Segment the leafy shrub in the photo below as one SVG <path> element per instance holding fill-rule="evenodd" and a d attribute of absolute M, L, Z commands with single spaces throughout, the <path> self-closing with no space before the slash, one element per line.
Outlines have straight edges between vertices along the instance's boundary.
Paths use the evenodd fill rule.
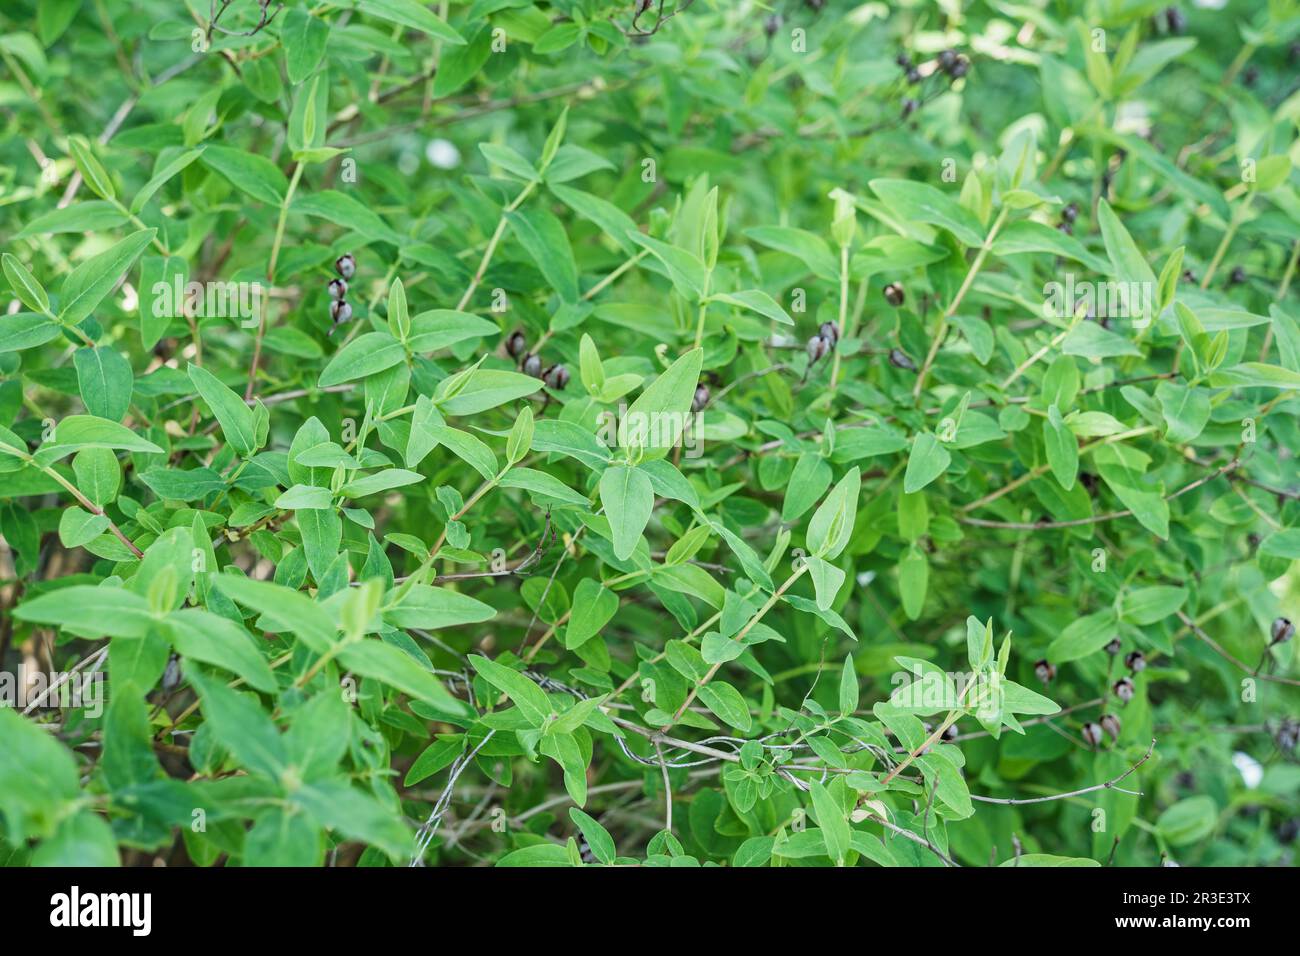
<path fill-rule="evenodd" d="M 30 863 L 453 864 L 675 863 L 904 865 L 1246 863 L 1288 860 L 1297 811 L 1295 650 L 1300 338 L 1292 289 L 1298 259 L 1296 3 L 1167 9 L 1161 4 L 926 5 L 482 0 L 199 4 L 15 0 L 3 12 L 5 314 L 0 320 L 0 519 L 6 708 L 0 709 L 0 850 Z M 19 700 L 38 676 L 64 684 Z"/>

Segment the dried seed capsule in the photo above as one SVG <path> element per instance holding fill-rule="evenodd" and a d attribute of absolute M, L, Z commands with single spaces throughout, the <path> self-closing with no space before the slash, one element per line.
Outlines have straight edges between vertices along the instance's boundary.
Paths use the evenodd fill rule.
<path fill-rule="evenodd" d="M 1063 219 L 1068 222 L 1073 223 L 1077 218 L 1079 210 L 1076 203 L 1071 202 L 1063 208 L 1061 214 Z"/>
<path fill-rule="evenodd" d="M 700 412 L 707 406 L 710 400 L 710 391 L 706 385 L 700 383 L 695 390 L 692 401 L 692 412 Z"/>
<path fill-rule="evenodd" d="M 1100 719 L 1100 725 L 1105 732 L 1112 740 L 1117 741 L 1121 730 L 1121 723 L 1118 717 L 1110 714 L 1103 714 Z"/>
<path fill-rule="evenodd" d="M 838 326 L 833 322 L 828 321 L 821 324 L 818 334 L 828 342 L 830 348 L 836 347 L 838 343 L 839 331 Z"/>
<path fill-rule="evenodd" d="M 1113 656 L 1119 653 L 1122 647 L 1120 639 L 1117 637 L 1111 640 L 1106 646 L 1105 649 L 1107 653 Z"/>
<path fill-rule="evenodd" d="M 517 330 L 510 334 L 506 341 L 506 351 L 512 358 L 517 358 L 525 352 L 527 345 L 527 339 L 521 331 Z"/>
<path fill-rule="evenodd" d="M 1056 666 L 1044 658 L 1035 663 L 1034 668 L 1034 672 L 1037 678 L 1045 685 L 1051 682 L 1056 677 Z"/>
<path fill-rule="evenodd" d="M 1125 659 L 1125 664 L 1129 669 L 1135 673 L 1142 671 L 1146 665 L 1145 656 L 1139 651 L 1136 650 L 1129 653 Z"/>
<path fill-rule="evenodd" d="M 329 294 L 332 299 L 341 300 L 346 296 L 348 286 L 346 281 L 340 278 L 334 278 L 328 284 L 328 290 Z"/>
<path fill-rule="evenodd" d="M 165 693 L 169 693 L 175 689 L 181 683 L 182 675 L 180 657 L 174 653 L 169 657 L 162 680 L 162 688 Z"/>
<path fill-rule="evenodd" d="M 806 348 L 810 364 L 815 363 L 823 357 L 831 348 L 830 343 L 820 335 L 815 335 L 808 340 Z"/>
<path fill-rule="evenodd" d="M 336 325 L 346 323 L 352 317 L 353 311 L 349 303 L 341 299 L 336 299 L 331 301 L 330 306 L 330 314 L 332 322 Z"/>
<path fill-rule="evenodd" d="M 1088 722 L 1084 724 L 1081 732 L 1083 739 L 1088 746 L 1094 748 L 1098 746 L 1102 739 L 1102 729 L 1096 722 Z"/>
<path fill-rule="evenodd" d="M 570 374 L 564 364 L 556 364 L 546 369 L 542 376 L 545 383 L 550 387 L 556 390 L 563 390 L 567 385 L 570 379 Z"/>
<path fill-rule="evenodd" d="M 352 254 L 344 254 L 337 259 L 335 263 L 336 272 L 346 280 L 350 280 L 354 276 L 356 267 L 354 258 Z"/>
<path fill-rule="evenodd" d="M 1294 624 L 1288 619 L 1284 617 L 1279 617 L 1272 622 L 1271 631 L 1271 645 L 1279 644 L 1287 642 L 1294 636 L 1295 630 Z"/>
<path fill-rule="evenodd" d="M 1115 682 L 1112 689 L 1116 697 L 1123 702 L 1126 703 L 1131 700 L 1135 692 L 1135 686 L 1132 680 L 1128 677 L 1124 677 Z"/>
<path fill-rule="evenodd" d="M 901 306 L 905 300 L 905 293 L 901 283 L 894 282 L 886 285 L 882 291 L 886 299 L 892 306 L 897 307 Z"/>
<path fill-rule="evenodd" d="M 902 118 L 906 118 L 912 115 L 919 107 L 919 102 L 913 98 L 906 98 L 903 102 L 901 114 Z"/>
<path fill-rule="evenodd" d="M 913 361 L 905 353 L 898 349 L 892 349 L 888 357 L 891 364 L 898 368 L 911 371 L 916 371 L 917 367 Z"/>
<path fill-rule="evenodd" d="M 1289 752 L 1295 750 L 1300 739 L 1300 723 L 1289 718 L 1284 718 L 1274 734 L 1274 739 L 1278 747 L 1284 752 Z"/>
<path fill-rule="evenodd" d="M 533 353 L 530 353 L 524 357 L 520 367 L 523 373 L 534 377 L 541 377 L 542 367 L 540 357 Z"/>
<path fill-rule="evenodd" d="M 945 49 L 938 54 L 937 61 L 940 68 L 945 72 L 951 71 L 952 66 L 958 61 L 958 56 L 955 50 L 951 49 Z"/>

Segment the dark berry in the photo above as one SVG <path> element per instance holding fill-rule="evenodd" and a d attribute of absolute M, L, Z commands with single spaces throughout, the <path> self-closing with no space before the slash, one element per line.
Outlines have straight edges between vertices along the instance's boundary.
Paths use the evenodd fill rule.
<path fill-rule="evenodd" d="M 524 374 L 536 377 L 541 377 L 542 371 L 542 367 L 540 357 L 532 353 L 528 353 L 524 358 L 521 364 L 521 370 Z"/>
<path fill-rule="evenodd" d="M 1088 746 L 1095 748 L 1101 743 L 1103 731 L 1101 727 L 1096 723 L 1092 722 L 1088 722 L 1083 725 L 1082 732 L 1083 739 Z"/>
<path fill-rule="evenodd" d="M 356 267 L 354 258 L 352 254 L 344 254 L 337 259 L 335 263 L 335 269 L 345 280 L 349 280 L 354 276 Z"/>
<path fill-rule="evenodd" d="M 570 379 L 570 374 L 567 369 L 563 364 L 556 364 L 546 369 L 542 376 L 546 385 L 556 390 L 563 390 L 567 385 Z"/>
<path fill-rule="evenodd" d="M 700 383 L 695 390 L 692 401 L 692 412 L 701 412 L 708 404 L 711 397 L 709 389 L 706 385 Z"/>
<path fill-rule="evenodd" d="M 919 107 L 919 102 L 913 98 L 907 98 L 903 100 L 902 111 L 902 118 L 906 118 L 913 114 Z"/>
<path fill-rule="evenodd" d="M 348 289 L 347 282 L 340 278 L 335 278 L 330 281 L 328 285 L 328 291 L 331 298 L 339 300 L 345 298 Z"/>
<path fill-rule="evenodd" d="M 527 347 L 527 339 L 521 331 L 517 330 L 510 334 L 506 341 L 506 351 L 512 358 L 517 358 L 523 354 Z"/>
<path fill-rule="evenodd" d="M 949 76 L 954 80 L 964 77 L 969 71 L 969 60 L 963 58 L 959 58 L 952 64 L 951 68 L 947 71 Z"/>
<path fill-rule="evenodd" d="M 1279 617 L 1273 621 L 1271 628 L 1271 645 L 1280 644 L 1291 640 L 1295 633 L 1295 626 L 1290 620 L 1284 617 Z"/>
<path fill-rule="evenodd" d="M 901 369 L 912 371 L 916 371 L 917 367 L 907 354 L 898 349 L 892 349 L 889 354 L 888 358 L 890 363 L 894 366 Z"/>
<path fill-rule="evenodd" d="M 1236 266 L 1231 272 L 1229 278 L 1229 285 L 1236 285 L 1245 283 L 1247 280 L 1247 274 L 1242 266 Z"/>
<path fill-rule="evenodd" d="M 1116 697 L 1122 702 L 1126 703 L 1131 700 L 1135 692 L 1135 686 L 1132 680 L 1128 677 L 1124 677 L 1115 682 L 1112 689 Z"/>
<path fill-rule="evenodd" d="M 1077 218 L 1079 211 L 1078 207 L 1076 203 L 1071 202 L 1063 208 L 1061 214 L 1063 219 L 1068 222 L 1073 223 Z"/>
<path fill-rule="evenodd" d="M 905 302 L 905 293 L 901 283 L 894 282 L 884 286 L 883 293 L 887 301 L 894 307 L 900 307 Z"/>
<path fill-rule="evenodd" d="M 906 77 L 907 82 L 912 85 L 920 83 L 922 78 L 919 70 L 913 67 L 907 70 Z"/>
<path fill-rule="evenodd" d="M 956 51 L 952 49 L 945 49 L 938 54 L 937 61 L 940 68 L 945 72 L 949 72 L 958 59 Z"/>
<path fill-rule="evenodd" d="M 1144 655 L 1139 651 L 1136 650 L 1129 653 L 1125 658 L 1125 664 L 1129 669 L 1135 673 L 1139 672 L 1145 669 L 1146 663 Z"/>
<path fill-rule="evenodd" d="M 1035 663 L 1034 668 L 1035 676 L 1045 685 L 1051 682 L 1056 676 L 1056 666 L 1044 658 Z"/>
<path fill-rule="evenodd" d="M 816 363 L 819 360 L 831 349 L 831 345 L 825 338 L 820 335 L 815 335 L 808 340 L 806 348 L 810 364 Z"/>
<path fill-rule="evenodd" d="M 838 343 L 839 333 L 838 326 L 833 322 L 828 321 L 821 324 L 818 334 L 824 339 L 828 341 L 830 348 L 835 348 Z"/>
<path fill-rule="evenodd" d="M 897 55 L 895 59 L 896 64 L 901 68 L 905 70 L 911 69 L 913 65 L 912 61 L 909 55 L 904 52 Z"/>
<path fill-rule="evenodd" d="M 1117 637 L 1111 640 L 1105 647 L 1106 652 L 1112 656 L 1113 656 L 1119 653 L 1122 647 L 1120 639 Z"/>
<path fill-rule="evenodd" d="M 1110 714 L 1103 714 L 1100 719 L 1101 727 L 1112 740 L 1117 740 L 1121 730 L 1121 723 L 1118 717 Z"/>

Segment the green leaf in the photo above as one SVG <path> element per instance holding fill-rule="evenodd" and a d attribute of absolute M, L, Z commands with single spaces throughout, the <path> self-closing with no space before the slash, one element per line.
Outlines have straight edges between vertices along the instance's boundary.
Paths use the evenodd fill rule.
<path fill-rule="evenodd" d="M 443 414 L 454 416 L 473 415 L 532 394 L 542 387 L 540 379 L 517 372 L 493 369 L 474 369 L 468 378 L 454 395 L 443 397 L 443 385 L 434 393 L 433 400 Z"/>
<path fill-rule="evenodd" d="M 237 675 L 252 687 L 265 692 L 274 692 L 277 688 L 276 680 L 253 640 L 244 629 L 225 618 L 197 608 L 190 608 L 172 613 L 167 619 L 175 648 L 183 657 L 220 667 Z"/>
<path fill-rule="evenodd" d="M 324 22 L 301 8 L 294 7 L 287 12 L 281 27 L 281 41 L 285 50 L 285 58 L 289 83 L 297 85 L 313 73 L 323 58 L 330 29 Z"/>
<path fill-rule="evenodd" d="M 269 582 L 252 580 L 236 574 L 218 574 L 211 579 L 218 589 L 240 604 L 259 612 L 262 616 L 257 626 L 261 629 L 294 633 L 306 646 L 317 653 L 327 653 L 336 642 L 337 624 L 321 606 L 305 595 L 286 587 Z"/>
<path fill-rule="evenodd" d="M 933 186 L 915 181 L 882 178 L 870 181 L 870 187 L 890 211 L 905 220 L 927 223 L 945 228 L 967 246 L 977 247 L 984 243 L 984 231 L 975 216 L 953 199 Z"/>
<path fill-rule="evenodd" d="M 1104 198 L 1099 200 L 1097 216 L 1108 256 L 1111 263 L 1111 274 L 1120 282 L 1119 291 L 1125 304 L 1125 314 L 1131 316 L 1137 326 L 1139 316 L 1143 325 L 1153 321 L 1157 285 L 1154 273 L 1129 233 Z M 1134 290 L 1145 290 L 1135 298 L 1130 293 Z"/>
<path fill-rule="evenodd" d="M 904 476 L 904 491 L 909 494 L 919 491 L 928 485 L 945 472 L 951 462 L 951 453 L 931 432 L 921 432 L 915 437 Z"/>
<path fill-rule="evenodd" d="M 794 321 L 782 306 L 768 294 L 760 290 L 746 290 L 733 293 L 717 293 L 711 296 L 712 300 L 722 302 L 755 312 L 774 321 L 789 325 L 795 325 Z"/>
<path fill-rule="evenodd" d="M 344 667 L 364 676 L 375 679 L 415 698 L 444 708 L 451 713 L 465 713 L 465 704 L 452 696 L 435 676 L 415 661 L 410 655 L 396 647 L 378 640 L 369 639 L 346 644 L 337 657 Z"/>
<path fill-rule="evenodd" d="M 61 419 L 55 429 L 54 442 L 60 452 L 65 453 L 84 448 L 99 448 L 123 450 L 133 452 L 162 454 L 163 449 L 138 435 L 130 429 L 116 422 L 90 415 L 72 415 Z"/>
<path fill-rule="evenodd" d="M 198 692 L 207 725 L 215 739 L 228 749 L 246 770 L 278 781 L 288 768 L 287 752 L 279 732 L 253 696 L 231 690 L 221 681 L 212 677 L 190 672 L 188 681 Z"/>
<path fill-rule="evenodd" d="M 612 865 L 616 858 L 616 846 L 608 831 L 595 819 L 576 807 L 570 807 L 569 812 L 571 820 L 578 827 L 596 859 L 606 865 Z"/>
<path fill-rule="evenodd" d="M 538 727 L 555 711 L 544 691 L 526 676 L 506 666 L 477 655 L 470 655 L 469 660 L 477 674 L 511 700 L 531 726 Z"/>
<path fill-rule="evenodd" d="M 599 486 L 600 500 L 610 524 L 615 556 L 622 560 L 629 558 L 636 549 L 653 510 L 654 494 L 650 479 L 639 469 L 622 464 L 613 464 L 601 475 Z"/>
<path fill-rule="evenodd" d="M 744 698 L 736 688 L 725 682 L 715 680 L 701 686 L 698 693 L 699 700 L 715 715 L 729 725 L 743 732 L 747 732 L 751 729 L 752 721 L 748 706 Z"/>
<path fill-rule="evenodd" d="M 837 866 L 844 866 L 847 855 L 851 847 L 851 828 L 837 801 L 819 781 L 811 780 L 809 785 L 814 811 L 828 854 Z"/>
<path fill-rule="evenodd" d="M 516 237 L 537 265 L 549 284 L 565 302 L 577 302 L 579 298 L 578 276 L 571 246 L 563 226 L 555 216 L 544 209 L 536 208 L 528 210 L 515 210 L 505 214 Z"/>
<path fill-rule="evenodd" d="M 1119 600 L 1118 612 L 1122 620 L 1138 625 L 1148 625 L 1156 623 L 1173 614 L 1186 602 L 1188 594 L 1185 588 L 1162 585 L 1142 588 L 1124 593 Z"/>
<path fill-rule="evenodd" d="M 838 482 L 814 514 L 809 524 L 807 537 L 808 547 L 814 555 L 830 560 L 836 559 L 843 551 L 851 539 L 856 517 L 857 503 L 861 488 L 861 480 L 859 468 L 854 466 Z"/>
<path fill-rule="evenodd" d="M 1044 423 L 1044 438 L 1048 462 L 1054 477 L 1067 492 L 1074 486 L 1078 471 L 1078 444 L 1076 436 L 1066 425 L 1056 404 L 1054 403 L 1048 407 L 1048 416 Z"/>
<path fill-rule="evenodd" d="M 145 229 L 132 234 L 105 251 L 83 262 L 67 276 L 61 288 L 61 306 L 58 317 L 63 325 L 76 325 L 91 314 L 99 304 L 113 289 L 138 257 L 154 238 L 157 230 Z"/>
<path fill-rule="evenodd" d="M 130 406 L 134 381 L 131 365 L 117 350 L 103 347 L 78 349 L 73 356 L 79 387 L 83 402 L 88 412 L 97 417 L 114 421 L 121 421 Z"/>
<path fill-rule="evenodd" d="M 387 332 L 370 332 L 361 334 L 336 352 L 319 376 L 318 383 L 319 387 L 327 387 L 362 378 L 382 371 L 400 363 L 405 359 L 406 353 L 403 344 Z"/>
<path fill-rule="evenodd" d="M 11 254 L 5 253 L 0 258 L 4 273 L 15 295 L 27 306 L 37 312 L 44 314 L 50 311 L 49 299 L 43 287 L 19 260 Z"/>
<path fill-rule="evenodd" d="M 662 458 L 681 441 L 698 383 L 703 359 L 703 349 L 696 348 L 685 353 L 647 387 L 620 418 L 618 432 L 619 445 L 628 449 L 642 461 Z"/>
<path fill-rule="evenodd" d="M 904 612 L 910 620 L 916 620 L 922 612 L 928 587 L 929 564 L 925 552 L 913 545 L 904 554 L 899 562 L 899 588 Z"/>
<path fill-rule="evenodd" d="M 583 578 L 574 590 L 571 614 L 565 634 L 565 648 L 574 650 L 599 633 L 618 611 L 619 603 L 617 595 L 593 579 Z"/>
<path fill-rule="evenodd" d="M 418 30 L 443 41 L 458 45 L 466 43 L 464 38 L 455 30 L 415 0 L 356 0 L 356 7 L 366 14 Z"/>
<path fill-rule="evenodd" d="M 838 701 L 840 715 L 847 716 L 853 714 L 857 709 L 859 701 L 859 683 L 852 655 L 847 655 L 841 673 Z"/>
<path fill-rule="evenodd" d="M 1085 657 L 1100 650 L 1116 636 L 1117 617 L 1114 609 L 1107 608 L 1101 611 L 1075 619 L 1058 635 L 1053 639 L 1047 650 L 1048 659 L 1057 663 L 1064 663 Z"/>
<path fill-rule="evenodd" d="M 197 392 L 209 406 L 221 427 L 223 434 L 230 445 L 241 457 L 248 458 L 257 452 L 260 446 L 253 411 L 236 393 L 205 368 L 191 364 L 188 368 L 188 375 Z"/>

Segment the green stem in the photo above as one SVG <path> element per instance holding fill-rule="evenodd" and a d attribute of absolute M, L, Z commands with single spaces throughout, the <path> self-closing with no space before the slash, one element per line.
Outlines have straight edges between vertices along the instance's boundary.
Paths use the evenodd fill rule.
<path fill-rule="evenodd" d="M 953 316 L 971 287 L 987 256 L 993 242 L 1009 214 L 1009 209 L 1004 206 L 1000 211 L 952 301 L 941 317 L 939 325 L 923 365 L 919 372 L 913 391 L 914 400 L 919 400 L 926 378 L 948 329 L 948 319 Z"/>
<path fill-rule="evenodd" d="M 268 280 L 274 281 L 275 268 L 283 240 L 288 213 L 291 203 L 305 166 L 305 164 L 299 162 L 296 166 L 280 210 L 276 231 L 268 265 L 267 276 Z"/>
<path fill-rule="evenodd" d="M 507 215 L 519 207 L 536 187 L 537 183 L 533 181 L 528 183 L 518 195 L 504 210 L 491 237 L 475 274 L 456 307 L 457 311 L 463 311 L 481 282 L 498 245 L 503 236 L 508 219 Z"/>

